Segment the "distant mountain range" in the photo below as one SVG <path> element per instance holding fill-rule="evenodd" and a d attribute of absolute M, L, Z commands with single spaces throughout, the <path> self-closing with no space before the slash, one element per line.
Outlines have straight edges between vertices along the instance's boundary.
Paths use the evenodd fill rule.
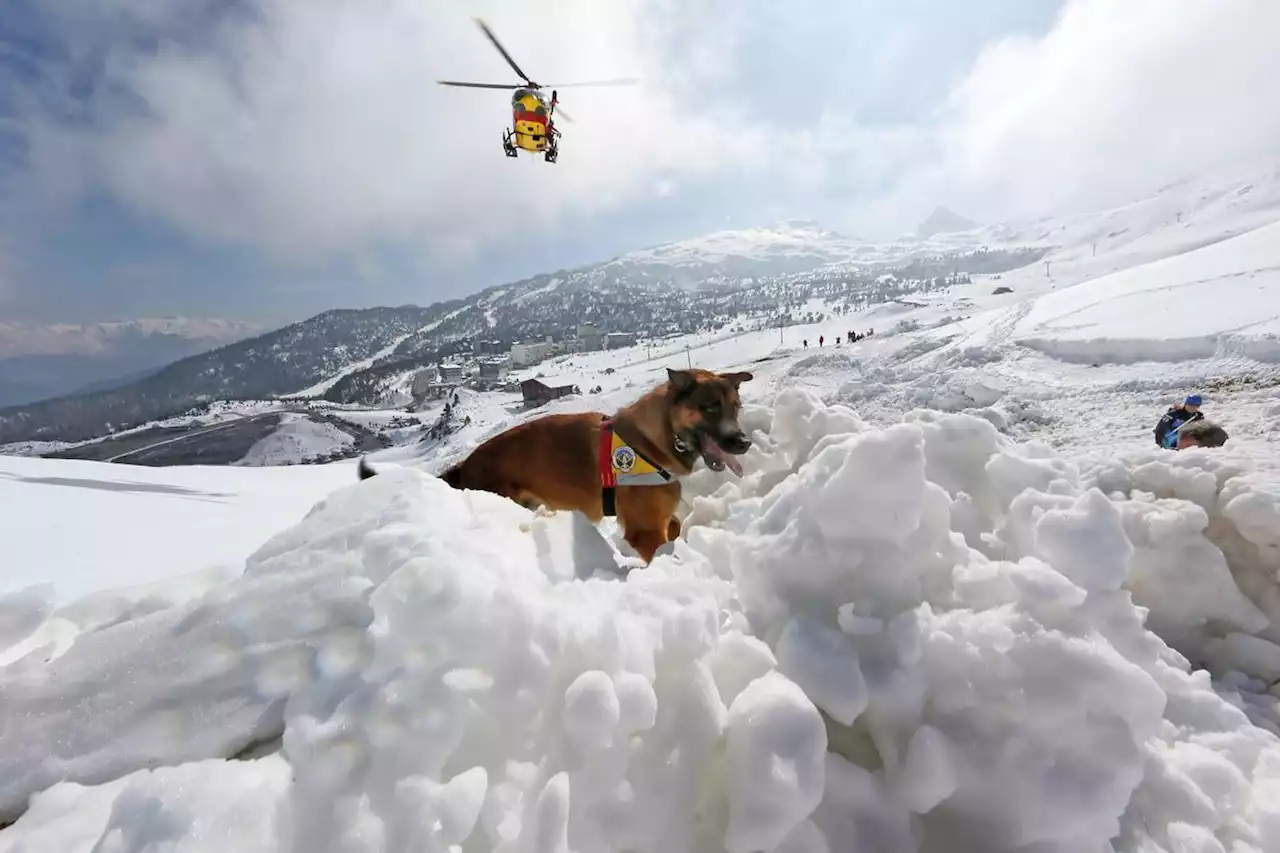
<path fill-rule="evenodd" d="M 262 324 L 211 318 L 165 317 L 82 325 L 0 322 L 0 406 L 11 406 L 59 396 L 104 389 L 137 380 L 173 361 L 263 332 Z"/>
<path fill-rule="evenodd" d="M 0 410 L 0 445 L 23 441 L 78 441 L 174 415 L 216 400 L 319 398 L 347 404 L 400 405 L 408 399 L 405 390 L 416 370 L 459 353 L 472 353 L 479 341 L 503 352 L 514 342 L 571 337 L 580 322 L 651 338 L 720 328 L 748 316 L 804 322 L 800 307 L 813 298 L 847 311 L 939 286 L 955 276 L 998 273 L 1029 264 L 1052 252 L 1086 252 L 1100 241 L 1115 255 L 1136 260 L 1177 251 L 1184 217 L 1224 223 L 1223 238 L 1280 217 L 1280 173 L 1251 180 L 1183 184 L 1123 207 L 1071 219 L 979 226 L 942 208 L 921 223 L 920 233 L 877 244 L 837 233 L 810 222 L 787 221 L 770 227 L 721 232 L 634 252 L 600 263 L 543 274 L 441 304 L 330 311 L 289 326 L 215 348 L 86 392 Z"/>

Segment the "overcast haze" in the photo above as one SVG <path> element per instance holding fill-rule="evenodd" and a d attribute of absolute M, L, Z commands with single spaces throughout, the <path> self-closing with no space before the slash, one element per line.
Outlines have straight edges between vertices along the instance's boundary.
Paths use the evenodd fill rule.
<path fill-rule="evenodd" d="M 0 0 L 0 318 L 71 322 L 168 313 L 291 320 L 329 307 L 429 301 L 711 230 L 802 216 L 870 237 L 905 232 L 939 203 L 982 221 L 1114 203 L 1187 175 L 1274 156 L 1280 145 L 1280 115 L 1270 93 L 1280 75 L 1280 4 L 1270 0 L 1219 0 L 1213 3 L 1113 0 L 844 0 L 567 0 L 553 4 L 416 0 Z M 499 139 L 509 116 L 507 93 L 439 88 L 437 78 L 508 82 L 514 76 L 470 20 L 485 17 L 521 65 L 540 83 L 637 75 L 641 87 L 560 92 L 568 112 L 559 163 L 503 157 Z"/>

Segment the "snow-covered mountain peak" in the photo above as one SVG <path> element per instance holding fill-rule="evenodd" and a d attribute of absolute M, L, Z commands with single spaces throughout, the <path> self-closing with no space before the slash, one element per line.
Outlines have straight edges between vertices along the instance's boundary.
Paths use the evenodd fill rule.
<path fill-rule="evenodd" d="M 943 206 L 938 206 L 917 226 L 916 235 L 926 239 L 939 234 L 969 231 L 981 227 L 979 223 L 968 219 Z"/>
<path fill-rule="evenodd" d="M 852 259 L 859 251 L 861 241 L 826 228 L 811 220 L 784 220 L 768 225 L 717 231 L 694 238 L 672 242 L 628 253 L 601 266 L 605 274 L 635 276 L 680 284 L 691 284 L 709 277 L 778 275 L 806 270 L 823 264 Z"/>

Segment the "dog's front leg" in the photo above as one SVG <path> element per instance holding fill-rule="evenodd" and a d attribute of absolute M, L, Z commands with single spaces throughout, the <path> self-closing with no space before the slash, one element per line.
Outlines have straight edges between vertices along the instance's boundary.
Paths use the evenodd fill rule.
<path fill-rule="evenodd" d="M 636 530 L 632 529 L 626 531 L 624 535 L 625 539 L 647 565 L 651 563 L 658 549 L 668 541 L 663 530 L 643 529 Z"/>

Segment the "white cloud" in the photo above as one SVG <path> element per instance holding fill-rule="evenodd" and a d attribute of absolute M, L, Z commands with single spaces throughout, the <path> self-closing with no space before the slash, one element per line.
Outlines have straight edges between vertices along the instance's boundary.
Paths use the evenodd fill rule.
<path fill-rule="evenodd" d="M 187 27 L 188 36 L 151 51 L 117 46 L 108 57 L 89 126 L 30 125 L 33 177 L 43 198 L 64 199 L 91 187 L 197 236 L 310 256 L 338 250 L 356 258 L 390 244 L 419 246 L 432 261 L 466 261 L 510 233 L 558 227 L 568 217 L 612 212 L 636 201 L 675 197 L 694 205 L 718 203 L 689 189 L 700 177 L 735 177 L 759 198 L 749 211 L 722 204 L 726 218 L 747 220 L 777 206 L 826 212 L 841 204 L 855 230 L 881 236 L 909 228 L 939 202 L 984 221 L 1117 202 L 1180 177 L 1280 152 L 1280 112 L 1271 107 L 1270 87 L 1280 74 L 1280 3 L 1270 0 L 1169 3 L 1165 0 L 1069 0 L 1051 32 L 990 42 L 967 73 L 957 73 L 981 39 L 1018 15 L 986 3 L 981 24 L 940 4 L 941 19 L 814 4 L 756 6 L 725 0 L 575 0 L 532 6 L 508 0 L 479 0 L 462 7 L 451 0 L 239 0 L 254 13 Z M 440 88 L 437 78 L 507 81 L 514 76 L 469 18 L 486 17 L 522 66 L 542 82 L 638 75 L 644 85 L 631 89 L 564 89 L 561 94 L 576 123 L 565 123 L 561 162 L 504 158 L 499 139 L 509 120 L 507 92 Z M 113 34 L 181 24 L 178 10 L 204 6 L 121 0 L 52 0 L 71 27 L 113 27 Z M 931 113 L 865 114 L 895 98 L 941 105 Z M 796 125 L 791 100 L 827 104 L 819 119 Z"/>
<path fill-rule="evenodd" d="M 942 201 L 962 211 L 988 219 L 1082 209 L 1123 202 L 1175 180 L 1261 160 L 1280 161 L 1280 111 L 1274 108 L 1272 90 L 1280 75 L 1280 6 L 1273 0 L 1215 0 L 1211 2 L 1170 3 L 1165 0 L 1071 0 L 1050 32 L 1042 38 L 1011 38 L 988 46 L 929 129 L 929 154 L 904 172 L 903 182 L 876 211 L 880 218 L 887 209 L 909 219 Z"/>
<path fill-rule="evenodd" d="M 683 180 L 760 157 L 759 135 L 726 132 L 713 115 L 692 113 L 673 92 L 690 83 L 667 55 L 675 6 L 631 0 L 568 0 L 549 6 L 493 1 L 460 5 L 449 0 L 257 0 L 255 14 L 223 21 L 197 50 L 182 41 L 153 52 L 118 52 L 110 57 L 92 128 L 86 130 L 45 123 L 31 128 L 36 176 L 45 192 L 102 186 L 132 206 L 200 236 L 301 253 L 353 249 L 387 240 L 415 241 L 453 252 L 470 250 L 512 229 L 537 230 L 567 215 L 597 212 L 675 188 Z M 575 121 L 562 124 L 562 157 L 554 166 L 536 158 L 506 159 L 500 148 L 501 130 L 510 123 L 509 92 L 440 88 L 437 78 L 516 82 L 514 74 L 469 19 L 473 13 L 485 17 L 521 66 L 539 82 L 638 76 L 642 86 L 610 89 L 564 89 L 560 98 Z"/>

